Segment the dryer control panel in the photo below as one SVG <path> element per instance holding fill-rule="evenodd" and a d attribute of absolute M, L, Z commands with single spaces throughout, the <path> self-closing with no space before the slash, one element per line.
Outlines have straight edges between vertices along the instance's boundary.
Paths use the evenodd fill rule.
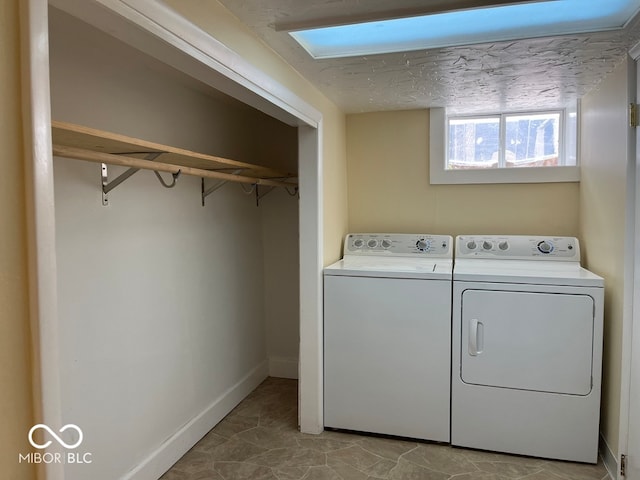
<path fill-rule="evenodd" d="M 456 237 L 456 258 L 480 258 L 526 260 L 535 260 L 580 261 L 580 252 L 578 239 L 574 237 L 519 236 L 460 235 Z"/>
<path fill-rule="evenodd" d="M 452 258 L 453 250 L 453 237 L 445 235 L 417 234 L 390 234 L 368 233 L 356 233 L 346 235 L 344 247 L 344 256 L 357 255 L 400 256 L 446 258 Z"/>

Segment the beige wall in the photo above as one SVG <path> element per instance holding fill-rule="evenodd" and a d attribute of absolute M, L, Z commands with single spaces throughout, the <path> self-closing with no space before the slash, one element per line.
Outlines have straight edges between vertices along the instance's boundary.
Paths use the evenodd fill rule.
<path fill-rule="evenodd" d="M 24 179 L 20 99 L 19 38 L 18 0 L 6 0 L 0 3 L 0 97 L 2 101 L 2 113 L 0 117 L 0 143 L 3 149 L 2 153 L 0 183 L 0 412 L 0 477 L 14 480 L 27 480 L 35 477 L 34 469 L 27 464 L 18 464 L 18 452 L 26 453 L 31 450 L 27 440 L 27 433 L 32 423 L 32 411 L 27 284 L 25 205 Z"/>
<path fill-rule="evenodd" d="M 574 236 L 578 234 L 578 207 L 579 187 L 577 183 L 537 184 L 441 185 L 430 185 L 428 176 L 429 162 L 429 110 L 412 110 L 351 115 L 347 116 L 347 139 L 349 230 L 355 232 L 418 232 L 445 234 L 550 234 Z"/>
<path fill-rule="evenodd" d="M 623 315 L 625 210 L 628 129 L 627 124 L 627 98 L 625 93 L 628 87 L 628 63 L 626 62 L 599 85 L 598 90 L 586 96 L 582 103 L 582 179 L 580 189 L 580 230 L 584 253 L 584 262 L 587 267 L 605 278 L 605 303 L 603 385 L 601 431 L 613 454 L 618 455 L 620 385 L 622 319 Z"/>
<path fill-rule="evenodd" d="M 323 154 L 324 202 L 324 265 L 332 262 L 340 257 L 342 239 L 347 230 L 347 199 L 344 128 L 345 118 L 341 111 L 280 57 L 262 43 L 247 27 L 216 1 L 188 0 L 165 0 L 166 4 L 221 42 L 321 112 L 323 116 L 323 142 L 321 146 Z"/>

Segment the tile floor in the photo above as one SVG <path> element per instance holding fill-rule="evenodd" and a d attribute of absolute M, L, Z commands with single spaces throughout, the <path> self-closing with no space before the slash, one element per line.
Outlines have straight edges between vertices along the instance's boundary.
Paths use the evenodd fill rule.
<path fill-rule="evenodd" d="M 609 478 L 603 464 L 589 465 L 483 452 L 430 443 L 398 440 L 331 431 L 315 436 L 300 433 L 297 429 L 297 381 L 269 377 L 168 471 L 160 480 L 229 480 L 244 479 L 267 480 L 502 480 L 524 479 L 529 480 L 600 480 Z"/>

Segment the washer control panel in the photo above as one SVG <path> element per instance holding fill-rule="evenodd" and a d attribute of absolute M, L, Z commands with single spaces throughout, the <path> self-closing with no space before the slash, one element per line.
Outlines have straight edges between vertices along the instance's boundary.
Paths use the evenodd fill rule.
<path fill-rule="evenodd" d="M 366 233 L 355 233 L 346 236 L 344 250 L 344 255 L 365 255 L 435 257 L 444 258 L 452 258 L 453 248 L 453 237 L 445 235 L 417 234 L 388 234 Z"/>
<path fill-rule="evenodd" d="M 456 258 L 497 258 L 506 259 L 543 260 L 580 261 L 580 254 L 578 238 L 572 237 L 515 236 L 514 236 L 461 235 L 456 238 Z"/>

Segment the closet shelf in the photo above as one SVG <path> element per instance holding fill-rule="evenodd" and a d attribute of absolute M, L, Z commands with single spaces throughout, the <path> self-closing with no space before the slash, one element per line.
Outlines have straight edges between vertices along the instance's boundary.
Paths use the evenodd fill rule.
<path fill-rule="evenodd" d="M 275 187 L 297 187 L 297 175 L 292 173 L 284 173 L 273 169 L 252 164 L 200 153 L 78 125 L 57 121 L 52 121 L 53 154 L 57 156 L 108 164 L 165 172 L 182 174 L 227 181 Z M 156 160 L 147 160 L 140 158 L 155 153 L 159 154 Z"/>

